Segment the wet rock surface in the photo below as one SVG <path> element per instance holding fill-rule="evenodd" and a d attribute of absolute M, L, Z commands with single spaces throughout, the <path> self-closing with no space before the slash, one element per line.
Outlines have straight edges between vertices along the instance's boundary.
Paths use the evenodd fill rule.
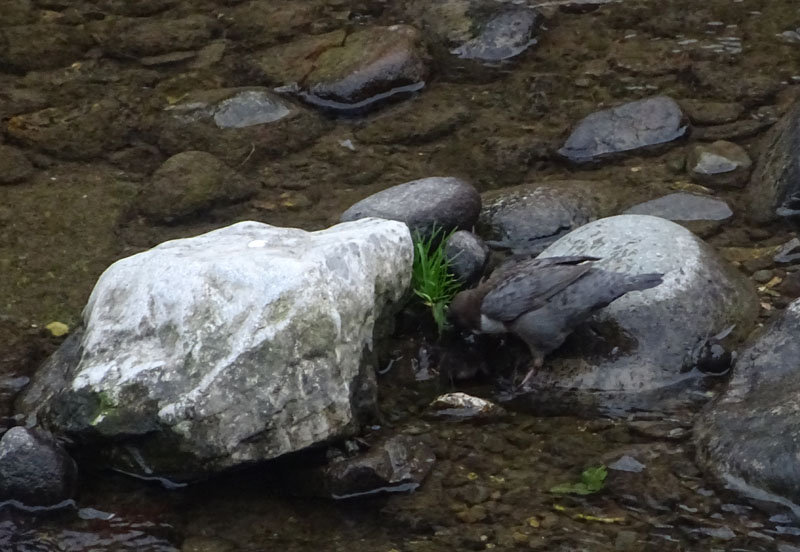
<path fill-rule="evenodd" d="M 473 284 L 481 278 L 489 257 L 489 248 L 480 238 L 471 232 L 464 230 L 460 230 L 453 233 L 448 239 L 445 246 L 445 255 L 450 261 L 450 269 L 454 275 L 467 285 Z"/>
<path fill-rule="evenodd" d="M 431 448 L 418 438 L 399 435 L 374 444 L 364 454 L 351 458 L 342 458 L 325 468 L 322 475 L 325 488 L 331 497 L 337 499 L 351 499 L 357 497 L 382 493 L 407 492 L 417 489 L 434 466 L 435 456 Z"/>
<path fill-rule="evenodd" d="M 726 202 L 711 196 L 680 192 L 665 196 L 636 205 L 626 210 L 624 214 L 652 215 L 679 223 L 700 236 L 705 236 L 713 233 L 726 221 L 733 217 L 733 212 Z"/>
<path fill-rule="evenodd" d="M 258 88 L 211 90 L 193 93 L 180 102 L 165 109 L 158 145 L 167 152 L 175 154 L 188 150 L 199 150 L 211 153 L 233 166 L 286 154 L 308 145 L 325 131 L 325 123 L 304 109 L 288 102 L 266 89 Z"/>
<path fill-rule="evenodd" d="M 244 178 L 211 154 L 197 151 L 188 151 L 176 155 L 168 159 L 153 175 L 149 183 L 140 193 L 134 205 L 137 212 L 160 222 L 171 222 L 206 211 L 214 207 L 243 200 L 257 193 L 256 185 Z"/>
<path fill-rule="evenodd" d="M 687 159 L 687 169 L 692 179 L 699 183 L 713 187 L 742 187 L 747 183 L 752 163 L 751 159 L 745 150 L 736 144 L 724 141 L 718 141 L 707 145 L 696 145 L 691 151 Z"/>
<path fill-rule="evenodd" d="M 677 103 L 669 97 L 659 96 L 626 104 L 589 115 L 578 124 L 558 153 L 569 161 L 577 163 L 587 163 L 618 154 L 642 151 L 652 147 L 671 143 L 686 135 L 688 130 L 684 115 Z"/>
<path fill-rule="evenodd" d="M 537 10 L 521 7 L 503 10 L 484 23 L 478 35 L 454 49 L 451 52 L 461 58 L 490 62 L 498 62 L 510 59 L 522 53 L 537 42 L 535 36 L 543 21 L 542 15 Z"/>
<path fill-rule="evenodd" d="M 790 110 L 770 132 L 766 138 L 763 151 L 753 172 L 747 191 L 747 197 L 749 202 L 748 215 L 752 220 L 762 222 L 773 220 L 780 216 L 794 216 L 800 205 L 795 197 L 800 193 L 798 186 L 800 182 L 800 160 L 796 154 L 800 146 L 800 103 L 796 103 Z"/>
<path fill-rule="evenodd" d="M 760 334 L 741 354 L 735 366 L 732 378 L 719 398 L 708 405 L 695 427 L 695 437 L 698 447 L 698 457 L 704 467 L 727 486 L 760 500 L 781 502 L 792 501 L 795 514 L 800 513 L 797 506 L 800 502 L 800 473 L 797 469 L 796 459 L 800 451 L 798 388 L 798 372 L 796 358 L 800 351 L 795 335 L 800 327 L 800 302 L 794 301 L 779 318 L 764 328 Z"/>
<path fill-rule="evenodd" d="M 479 227 L 491 246 L 510 250 L 514 253 L 539 254 L 550 244 L 569 232 L 595 219 L 614 214 L 618 205 L 614 196 L 606 193 L 608 186 L 601 183 L 586 181 L 564 181 L 525 185 L 484 193 Z"/>
<path fill-rule="evenodd" d="M 314 69 L 303 79 L 301 97 L 313 105 L 328 109 L 348 111 L 367 109 L 398 94 L 406 94 L 419 90 L 424 86 L 428 73 L 426 54 L 418 31 L 412 27 L 404 25 L 395 25 L 388 27 L 368 28 L 348 35 L 341 46 L 327 49 L 316 59 Z"/>
<path fill-rule="evenodd" d="M 172 241 L 114 264 L 101 277 L 84 312 L 85 334 L 75 335 L 51 361 L 20 400 L 20 408 L 61 433 L 105 448 L 114 466 L 125 471 L 184 479 L 253 461 L 272 458 L 357 431 L 360 417 L 375 405 L 375 385 L 368 359 L 362 359 L 363 350 L 373 343 L 373 324 L 387 306 L 401 297 L 409 283 L 412 252 L 408 229 L 395 222 L 367 220 L 340 226 L 319 234 L 246 222 L 190 239 Z"/>
<path fill-rule="evenodd" d="M 472 227 L 477 219 L 481 206 L 481 198 L 473 186 L 467 182 L 453 177 L 431 177 L 397 185 L 366 198 L 347 209 L 340 217 L 341 222 L 352 221 L 367 217 L 375 217 L 401 221 L 407 224 L 413 233 L 417 231 L 424 235 L 432 231 L 437 227 L 448 231 L 456 228 L 467 229 Z"/>
<path fill-rule="evenodd" d="M 72 498 L 76 489 L 77 477 L 77 468 L 75 462 L 52 437 L 20 427 L 14 427 L 5 432 L 0 440 L 0 500 L 15 500 L 29 506 L 51 506 Z"/>
<path fill-rule="evenodd" d="M 595 221 L 572 232 L 545 250 L 541 256 L 593 255 L 600 258 L 596 265 L 603 269 L 634 274 L 658 272 L 663 273 L 663 283 L 655 288 L 628 294 L 597 313 L 589 325 L 594 330 L 587 333 L 578 331 L 563 345 L 561 353 L 550 357 L 532 380 L 534 389 L 584 390 L 619 395 L 609 403 L 621 404 L 626 393 L 633 400 L 639 395 L 664 393 L 666 401 L 688 399 L 685 388 L 697 383 L 704 376 L 693 369 L 692 348 L 732 324 L 736 324 L 739 335 L 745 335 L 756 319 L 757 299 L 753 287 L 743 276 L 717 256 L 710 247 L 681 226 L 661 218 L 642 215 L 623 215 Z"/>

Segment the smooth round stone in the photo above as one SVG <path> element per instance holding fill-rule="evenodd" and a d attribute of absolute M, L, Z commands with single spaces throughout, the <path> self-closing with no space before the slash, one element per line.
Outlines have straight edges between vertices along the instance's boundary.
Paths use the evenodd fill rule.
<path fill-rule="evenodd" d="M 255 194 L 257 190 L 253 185 L 213 155 L 202 151 L 186 151 L 178 154 L 168 159 L 153 175 L 148 185 L 142 190 L 135 203 L 137 210 L 148 218 L 163 222 L 170 222 L 220 206 L 237 202 Z"/>
<path fill-rule="evenodd" d="M 681 107 L 690 119 L 692 123 L 700 125 L 716 125 L 733 122 L 739 118 L 744 112 L 744 107 L 738 103 L 716 102 L 692 99 L 678 100 Z"/>
<path fill-rule="evenodd" d="M 537 43 L 535 36 L 543 21 L 541 13 L 533 9 L 522 7 L 518 7 L 503 11 L 485 23 L 480 33 L 475 37 L 450 52 L 462 58 L 490 62 L 497 62 L 513 58 Z"/>
<path fill-rule="evenodd" d="M 479 280 L 488 261 L 489 249 L 483 240 L 471 232 L 464 230 L 459 230 L 451 235 L 448 239 L 445 246 L 445 254 L 450 263 L 450 269 L 454 275 L 467 285 L 471 285 Z"/>
<path fill-rule="evenodd" d="M 372 195 L 358 202 L 346 210 L 340 217 L 341 222 L 351 221 L 368 217 L 375 217 L 404 222 L 408 225 L 412 232 L 417 231 L 423 235 L 427 235 L 436 227 L 448 231 L 455 228 L 470 229 L 477 220 L 481 205 L 481 199 L 476 189 L 470 184 L 460 179 L 452 177 L 430 177 L 398 185 Z"/>
<path fill-rule="evenodd" d="M 745 185 L 749 177 L 752 162 L 746 151 L 735 143 L 724 141 L 717 141 L 710 144 L 697 144 L 691 151 L 687 161 L 687 169 L 692 180 L 705 185 L 715 187 L 741 187 Z"/>
<path fill-rule="evenodd" d="M 591 114 L 582 120 L 573 131 L 558 153 L 568 160 L 577 163 L 585 163 L 597 161 L 602 158 L 624 153 L 632 153 L 673 142 L 686 135 L 688 129 L 683 112 L 674 100 L 665 96 L 659 96 L 628 103 Z"/>
<path fill-rule="evenodd" d="M 750 496 L 787 505 L 800 516 L 800 471 L 797 466 L 800 455 L 800 366 L 797 361 L 800 356 L 800 342 L 797 338 L 800 328 L 800 301 L 795 301 L 741 353 L 726 391 L 707 406 L 696 424 L 694 435 L 700 465 L 731 488 Z"/>
<path fill-rule="evenodd" d="M 717 255 L 711 247 L 681 226 L 662 218 L 642 215 L 621 215 L 598 220 L 574 230 L 544 251 L 540 257 L 583 255 L 599 257 L 596 266 L 605 270 L 634 274 L 663 273 L 663 283 L 651 289 L 629 293 L 598 312 L 586 327 L 578 328 L 557 353 L 546 360 L 545 365 L 532 379 L 534 401 L 553 400 L 551 407 L 564 411 L 587 396 L 596 404 L 617 408 L 633 405 L 644 407 L 693 401 L 702 396 L 688 391 L 702 387 L 703 374 L 694 368 L 696 361 L 693 351 L 734 323 L 736 337 L 746 336 L 755 321 L 758 310 L 758 298 L 751 282 Z"/>
<path fill-rule="evenodd" d="M 75 490 L 77 479 L 77 467 L 72 459 L 55 440 L 46 435 L 18 426 L 8 430 L 0 440 L 0 500 L 14 499 L 30 506 L 50 506 L 71 498 Z"/>

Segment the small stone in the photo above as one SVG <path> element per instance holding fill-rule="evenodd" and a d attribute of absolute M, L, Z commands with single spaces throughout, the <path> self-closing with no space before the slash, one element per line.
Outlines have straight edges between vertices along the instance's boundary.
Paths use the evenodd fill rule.
<path fill-rule="evenodd" d="M 752 137 L 758 134 L 770 126 L 768 123 L 752 119 L 746 119 L 726 124 L 705 127 L 699 128 L 695 128 L 692 135 L 696 139 L 702 141 L 735 140 L 743 139 Z"/>
<path fill-rule="evenodd" d="M 477 419 L 483 420 L 490 419 L 496 419 L 507 414 L 503 408 L 489 401 L 463 393 L 449 393 L 439 397 L 432 402 L 429 408 L 432 417 L 437 418 L 445 418 L 455 420 L 459 420 L 468 419 L 472 420 Z"/>
<path fill-rule="evenodd" d="M 624 455 L 614 462 L 608 465 L 608 468 L 612 470 L 639 473 L 645 469 L 645 465 L 629 455 Z"/>
<path fill-rule="evenodd" d="M 31 506 L 47 506 L 56 504 L 70 498 L 75 490 L 77 479 L 77 468 L 74 462 L 58 443 L 48 435 L 17 426 L 10 429 L 0 438 L 0 500 L 14 499 Z"/>
<path fill-rule="evenodd" d="M 479 35 L 450 52 L 462 58 L 491 62 L 503 61 L 519 55 L 537 42 L 535 35 L 544 20 L 541 13 L 536 10 L 524 7 L 516 7 L 506 10 L 495 16 L 484 25 Z"/>
<path fill-rule="evenodd" d="M 768 282 L 772 279 L 773 275 L 772 270 L 762 269 L 755 272 L 752 276 L 754 281 L 763 284 Z"/>
<path fill-rule="evenodd" d="M 692 149 L 687 162 L 687 168 L 693 181 L 713 187 L 742 187 L 747 183 L 752 165 L 752 161 L 745 150 L 736 144 L 725 141 L 717 141 L 707 145 L 699 144 Z"/>
<path fill-rule="evenodd" d="M 451 235 L 448 239 L 445 248 L 445 254 L 450 263 L 450 269 L 456 277 L 468 286 L 477 282 L 482 275 L 488 259 L 489 248 L 480 238 L 471 232 L 464 230 L 459 230 Z"/>
<path fill-rule="evenodd" d="M 656 216 L 677 222 L 699 235 L 705 236 L 713 233 L 718 230 L 722 223 L 728 220 L 733 216 L 733 212 L 725 202 L 716 198 L 709 196 L 679 192 L 636 205 L 626 210 L 625 214 L 651 215 Z"/>

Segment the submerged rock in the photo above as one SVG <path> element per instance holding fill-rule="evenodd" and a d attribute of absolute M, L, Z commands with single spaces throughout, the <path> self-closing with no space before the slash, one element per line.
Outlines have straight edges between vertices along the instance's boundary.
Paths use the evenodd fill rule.
<path fill-rule="evenodd" d="M 214 18 L 198 14 L 193 14 L 179 19 L 163 18 L 144 19 L 140 18 L 124 18 L 112 20 L 106 39 L 102 41 L 102 46 L 109 54 L 127 57 L 155 56 L 177 51 L 193 50 L 201 47 L 211 40 L 219 24 Z"/>
<path fill-rule="evenodd" d="M 21 150 L 13 147 L 0 144 L 0 184 L 10 184 L 24 180 L 32 174 L 34 169 L 32 164 Z"/>
<path fill-rule="evenodd" d="M 426 236 L 436 227 L 448 231 L 456 228 L 469 229 L 475 224 L 481 207 L 481 197 L 472 185 L 460 179 L 452 177 L 430 177 L 397 185 L 372 195 L 358 202 L 346 210 L 340 217 L 340 222 L 351 221 L 367 217 L 375 217 L 405 222 L 413 232 L 417 231 Z"/>
<path fill-rule="evenodd" d="M 707 145 L 699 144 L 693 147 L 687 160 L 687 169 L 692 180 L 708 186 L 717 187 L 744 187 L 749 177 L 752 162 L 746 151 L 735 143 L 724 141 L 717 141 Z"/>
<path fill-rule="evenodd" d="M 606 157 L 624 153 L 638 152 L 673 142 L 687 135 L 688 127 L 683 113 L 675 101 L 665 95 L 632 102 L 591 114 L 582 120 L 574 130 L 558 153 L 568 160 L 577 163 L 594 162 Z"/>
<path fill-rule="evenodd" d="M 382 101 L 401 94 L 408 94 L 423 88 L 428 75 L 427 54 L 418 31 L 408 25 L 395 25 L 387 27 L 371 27 L 348 34 L 341 46 L 330 48 L 321 53 L 316 59 L 313 70 L 300 82 L 302 98 L 313 105 L 327 109 L 348 111 L 369 109 Z"/>
<path fill-rule="evenodd" d="M 391 492 L 409 492 L 417 489 L 434 466 L 435 456 L 432 450 L 420 439 L 409 436 L 399 435 L 385 440 L 374 445 L 364 454 L 352 458 L 342 459 L 323 470 L 323 480 L 329 496 L 338 499 L 344 499 Z"/>
<path fill-rule="evenodd" d="M 158 145 L 172 155 L 189 150 L 202 150 L 213 154 L 234 167 L 246 161 L 257 161 L 267 157 L 275 157 L 301 149 L 310 144 L 323 133 L 327 126 L 320 118 L 306 110 L 285 100 L 264 88 L 240 88 L 201 91 L 190 94 L 181 102 L 165 109 Z"/>
<path fill-rule="evenodd" d="M 69 159 L 91 159 L 124 146 L 136 125 L 135 114 L 130 108 L 114 98 L 105 98 L 95 102 L 84 102 L 78 105 L 69 107 L 53 107 L 12 117 L 8 122 L 6 128 L 7 133 L 19 142 L 60 158 Z"/>
<path fill-rule="evenodd" d="M 0 70 L 23 73 L 36 70 L 46 70 L 67 66 L 81 58 L 94 41 L 82 27 L 53 24 L 32 24 L 5 27 L 0 29 Z"/>
<path fill-rule="evenodd" d="M 583 255 L 599 257 L 596 266 L 605 270 L 632 274 L 663 273 L 663 284 L 641 292 L 631 292 L 598 312 L 587 326 L 577 329 L 561 349 L 545 361 L 545 366 L 531 380 L 534 401 L 538 395 L 555 397 L 560 410 L 567 409 L 569 395 L 579 399 L 582 391 L 606 406 L 622 407 L 628 403 L 651 405 L 659 400 L 690 401 L 694 397 L 685 391 L 704 377 L 694 366 L 693 350 L 724 329 L 736 323 L 736 336 L 746 335 L 754 322 L 758 307 L 757 295 L 749 281 L 719 257 L 714 250 L 683 227 L 661 218 L 641 215 L 621 215 L 592 222 L 568 234 L 544 251 L 540 257 Z"/>
<path fill-rule="evenodd" d="M 742 352 L 735 366 L 733 375 L 724 393 L 706 407 L 694 428 L 699 464 L 729 487 L 753 498 L 787 504 L 800 516 L 800 472 L 797 459 L 800 455 L 800 369 L 796 360 L 800 357 L 800 342 L 797 338 L 800 327 L 800 301 L 795 301 Z"/>
<path fill-rule="evenodd" d="M 700 125 L 718 125 L 735 121 L 744 113 L 744 107 L 738 103 L 717 102 L 691 99 L 686 99 L 678 101 L 681 107 L 687 115 L 692 123 Z"/>
<path fill-rule="evenodd" d="M 544 21 L 540 11 L 524 7 L 514 7 L 500 12 L 485 23 L 478 35 L 453 50 L 452 53 L 462 58 L 490 62 L 497 62 L 509 59 L 518 55 L 537 43 L 535 36 Z"/>
<path fill-rule="evenodd" d="M 77 468 L 75 462 L 51 436 L 21 427 L 12 427 L 0 438 L 0 500 L 15 500 L 29 506 L 52 506 L 72 497 L 76 489 L 77 477 Z"/>
<path fill-rule="evenodd" d="M 800 152 L 800 103 L 796 103 L 769 132 L 762 147 L 762 152 L 747 188 L 748 209 L 747 214 L 754 222 L 764 222 L 776 219 L 781 216 L 794 218 L 800 215 Z"/>
<path fill-rule="evenodd" d="M 50 428 L 81 443 L 97 445 L 115 468 L 140 474 L 183 479 L 275 457 L 356 433 L 361 415 L 374 409 L 376 397 L 374 370 L 369 361 L 375 323 L 404 294 L 410 280 L 413 253 L 408 228 L 397 222 L 368 219 L 312 233 L 247 221 L 192 238 L 171 241 L 113 264 L 99 279 L 84 311 L 85 332 L 72 336 L 40 372 L 18 402 L 19 411 L 35 415 Z"/>
<path fill-rule="evenodd" d="M 480 217 L 481 232 L 492 246 L 509 249 L 514 253 L 538 254 L 563 235 L 595 219 L 612 214 L 617 202 L 603 192 L 604 186 L 600 183 L 585 181 L 553 181 L 540 184 L 530 184 L 483 193 L 483 206 Z"/>
<path fill-rule="evenodd" d="M 208 210 L 214 207 L 237 202 L 252 196 L 258 190 L 255 186 L 211 154 L 198 151 L 186 151 L 178 154 L 168 159 L 153 175 L 151 180 L 139 195 L 135 203 L 136 210 L 147 217 L 160 222 L 170 222 Z"/>
<path fill-rule="evenodd" d="M 726 202 L 711 196 L 681 192 L 671 194 L 636 205 L 626 210 L 625 214 L 651 215 L 677 222 L 701 236 L 709 235 L 718 229 L 725 222 L 732 218 L 733 212 Z"/>

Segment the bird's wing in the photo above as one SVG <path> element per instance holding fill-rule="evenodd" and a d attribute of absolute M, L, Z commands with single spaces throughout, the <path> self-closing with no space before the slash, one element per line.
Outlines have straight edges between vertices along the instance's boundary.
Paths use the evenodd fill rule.
<path fill-rule="evenodd" d="M 529 255 L 516 255 L 508 258 L 501 263 L 489 276 L 484 278 L 483 282 L 492 285 L 496 285 L 511 275 L 522 270 L 526 271 L 558 265 L 571 265 L 600 260 L 598 257 L 586 256 L 564 256 L 541 258 L 533 258 Z"/>
<path fill-rule="evenodd" d="M 561 264 L 551 263 L 543 265 L 530 262 L 522 262 L 505 274 L 486 295 L 481 305 L 481 313 L 492 319 L 505 322 L 511 321 L 525 313 L 542 307 L 553 296 L 583 276 L 592 268 L 592 264 Z"/>

